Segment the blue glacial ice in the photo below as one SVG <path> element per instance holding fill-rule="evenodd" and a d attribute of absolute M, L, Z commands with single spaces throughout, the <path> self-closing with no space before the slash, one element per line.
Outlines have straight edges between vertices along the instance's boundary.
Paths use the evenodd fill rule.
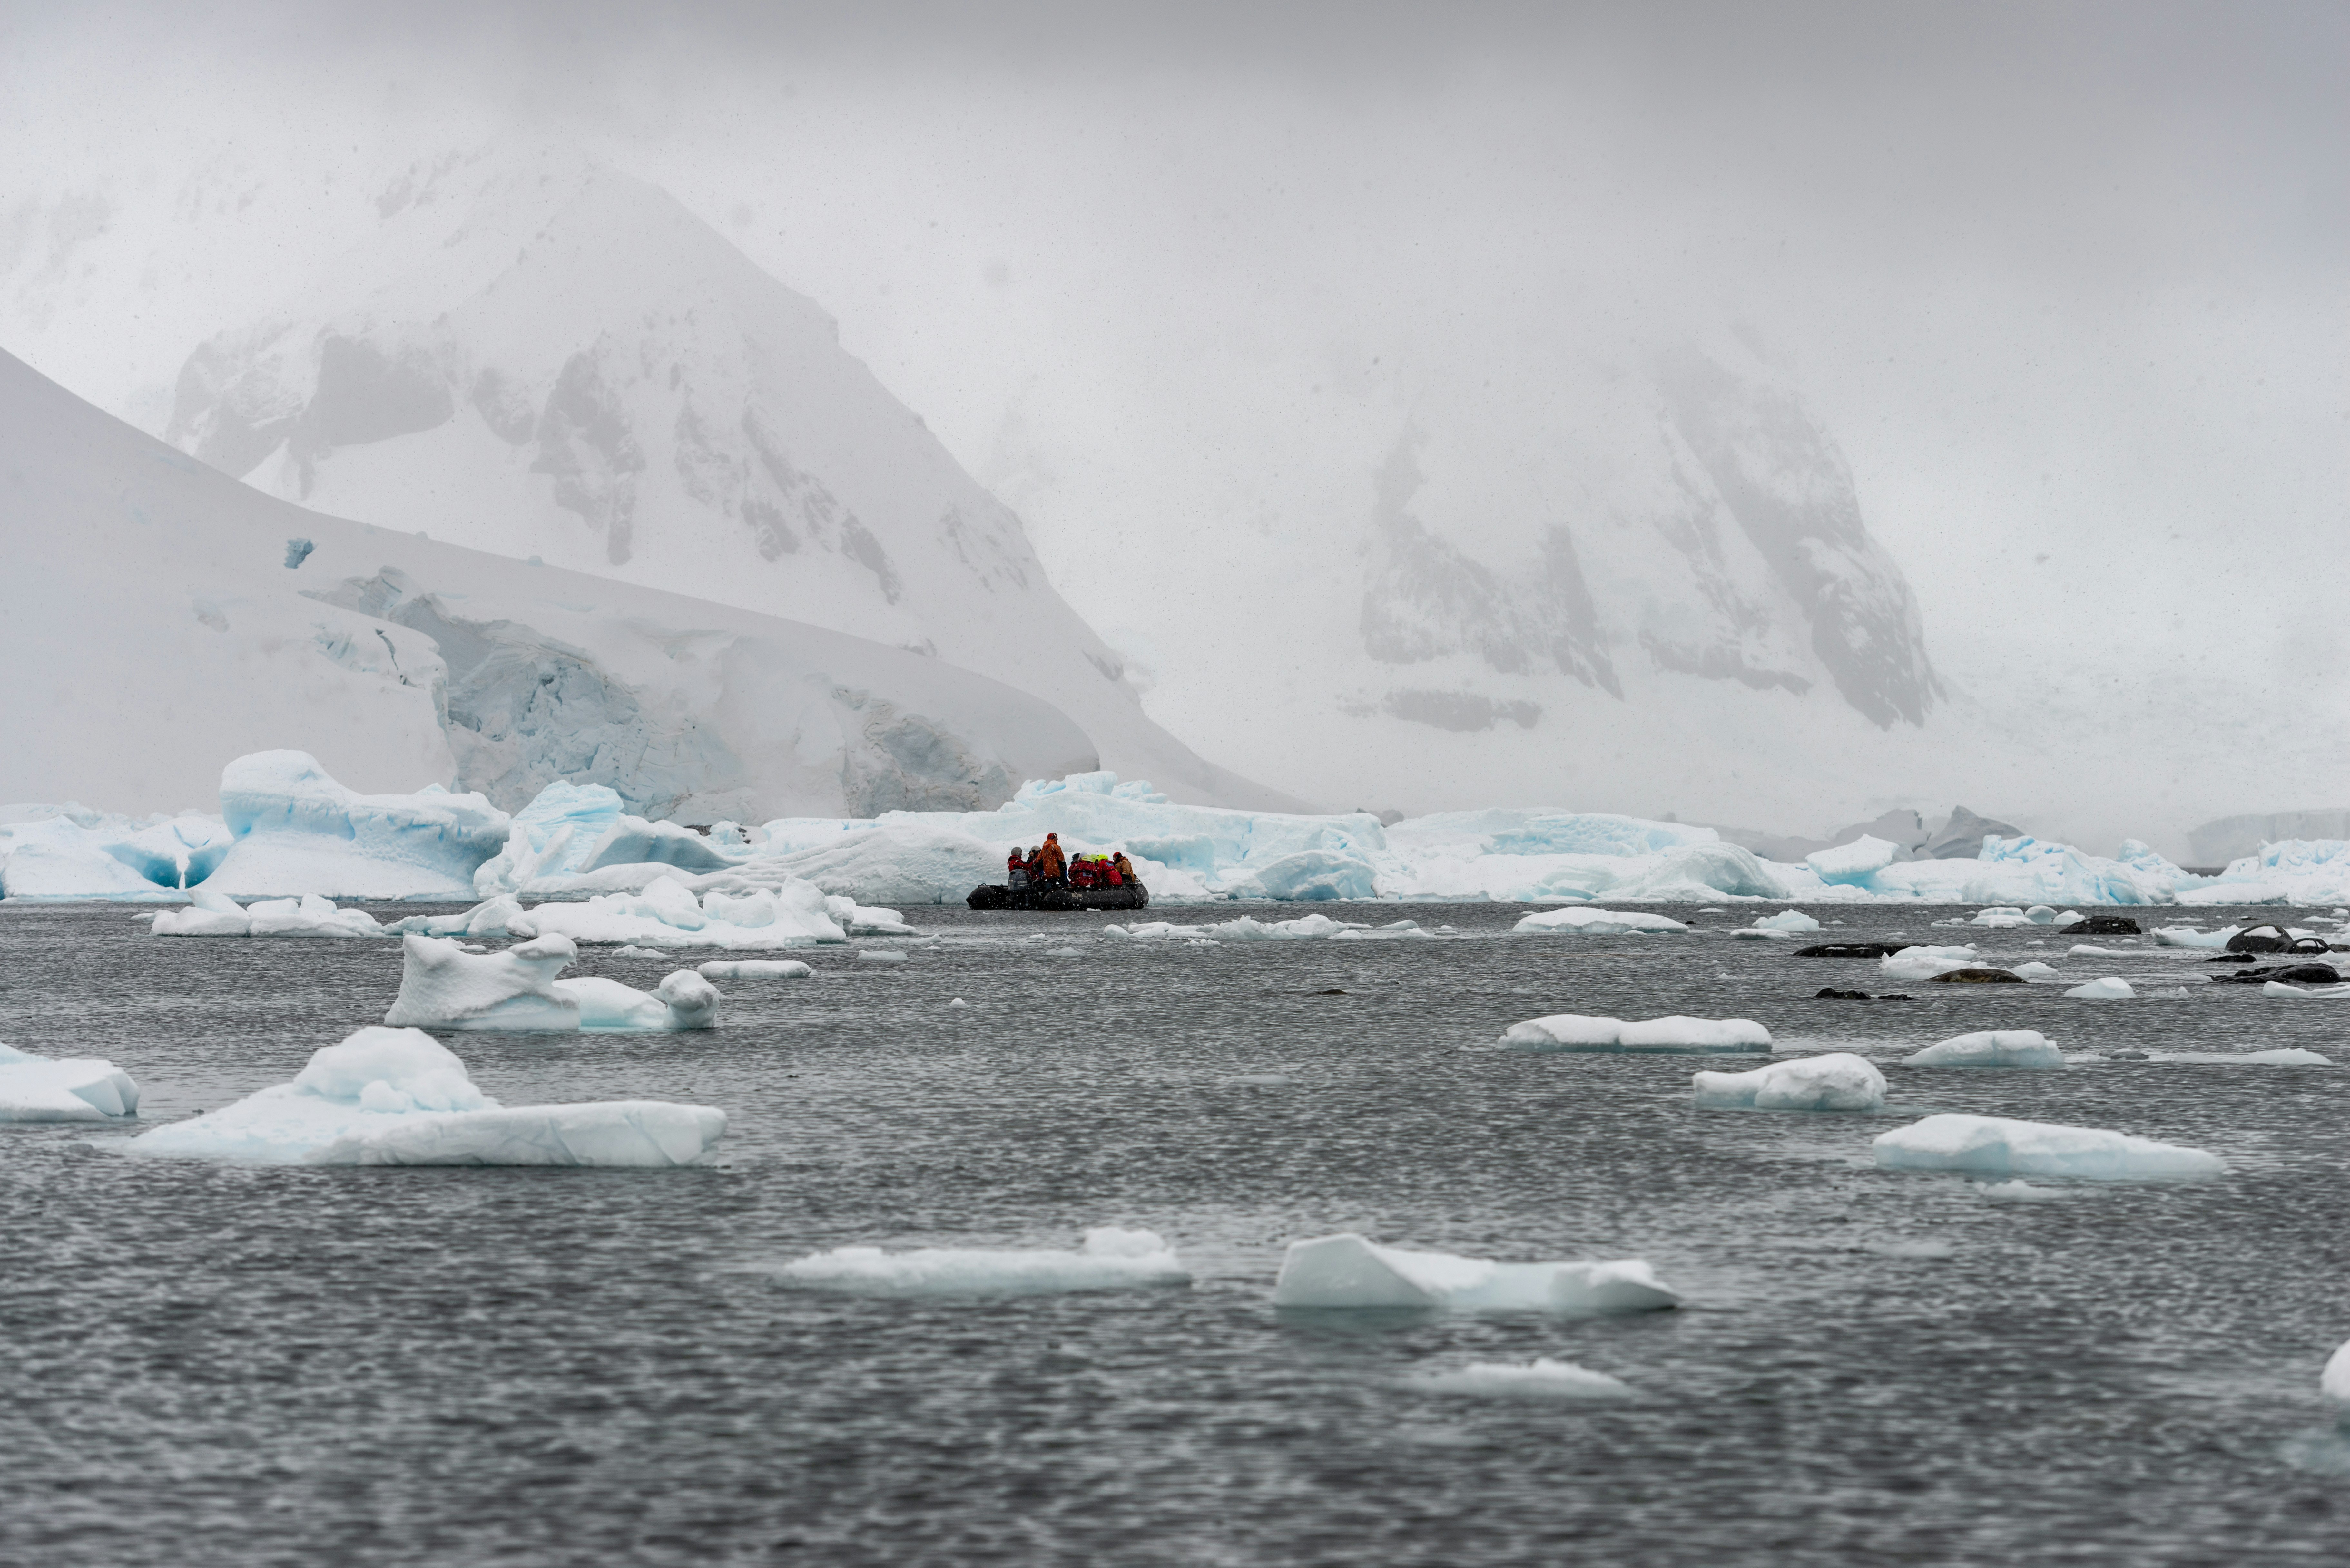
<path fill-rule="evenodd" d="M 124 1146 L 128 1154 L 276 1164 L 580 1166 L 662 1168 L 691 1164 L 714 1146 L 724 1131 L 725 1114 L 716 1108 L 655 1101 L 611 1101 L 506 1108 L 482 1094 L 456 1055 L 421 1030 L 372 1026 L 317 1052 L 293 1081 L 264 1088 L 224 1108 L 145 1132 Z"/>
<path fill-rule="evenodd" d="M 1581 1316 L 1665 1309 L 1679 1305 L 1679 1294 L 1658 1280 L 1649 1263 L 1641 1260 L 1505 1262 L 1377 1245 L 1357 1233 L 1348 1232 L 1290 1242 L 1274 1288 L 1273 1304 L 1282 1309 L 1436 1310 L 1467 1313 L 1533 1312 Z"/>
<path fill-rule="evenodd" d="M 412 794 L 360 795 L 338 784 L 307 753 L 280 750 L 239 758 L 224 770 L 221 788 L 223 816 L 234 842 L 205 884 L 217 893 L 238 895 L 463 898 L 472 896 L 475 869 L 504 846 L 510 819 L 480 794 L 453 794 L 433 784 Z"/>
<path fill-rule="evenodd" d="M 2064 1177 L 2100 1180 L 2195 1179 L 2222 1175 L 2227 1168 L 2218 1155 L 2107 1130 L 1946 1112 L 1878 1136 L 1872 1144 L 1876 1164 L 1884 1168 L 1962 1172 L 1975 1175 Z"/>

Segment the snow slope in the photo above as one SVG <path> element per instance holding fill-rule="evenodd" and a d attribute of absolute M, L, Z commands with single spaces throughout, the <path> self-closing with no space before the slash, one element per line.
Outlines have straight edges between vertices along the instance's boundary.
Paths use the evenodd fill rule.
<path fill-rule="evenodd" d="M 225 763 L 244 753 L 298 747 L 358 791 L 409 791 L 436 780 L 517 810 L 556 778 L 610 785 L 637 815 L 697 820 L 868 813 L 898 807 L 984 809 L 1009 798 L 1022 780 L 1093 765 L 1096 748 L 1081 729 L 1045 701 L 933 658 L 739 608 L 322 515 L 259 493 L 85 404 L 9 356 L 0 354 L 0 500 L 11 558 L 1 582 L 0 800 L 65 800 L 139 809 L 212 803 Z"/>
<path fill-rule="evenodd" d="M 215 334 L 182 367 L 167 437 L 212 465 L 319 510 L 847 631 L 949 660 L 1043 697 L 1084 728 L 1108 765 L 1148 775 L 1184 800 L 1262 806 L 1292 804 L 1206 763 L 1146 717 L 1118 659 L 1048 581 L 1020 524 L 839 342 L 833 319 L 770 276 L 663 192 L 575 153 L 496 151 L 421 164 L 384 191 L 380 227 L 265 319 Z"/>

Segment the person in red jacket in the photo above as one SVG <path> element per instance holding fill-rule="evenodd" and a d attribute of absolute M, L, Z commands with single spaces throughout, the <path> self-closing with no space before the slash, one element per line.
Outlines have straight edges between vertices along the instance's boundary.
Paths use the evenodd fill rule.
<path fill-rule="evenodd" d="M 1090 889 L 1096 886 L 1097 879 L 1093 861 L 1082 856 L 1071 860 L 1068 869 L 1068 878 L 1071 888 L 1081 890 Z"/>
<path fill-rule="evenodd" d="M 1115 860 L 1105 858 L 1098 861 L 1100 868 L 1100 879 L 1103 885 L 1111 888 L 1116 888 L 1123 886 L 1123 878 Z"/>

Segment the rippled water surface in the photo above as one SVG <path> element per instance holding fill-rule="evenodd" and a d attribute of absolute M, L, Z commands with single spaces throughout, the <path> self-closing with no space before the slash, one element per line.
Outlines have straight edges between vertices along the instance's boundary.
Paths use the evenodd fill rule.
<path fill-rule="evenodd" d="M 671 1037 L 452 1036 L 482 1087 L 507 1104 L 628 1096 L 711 1103 L 733 1118 L 715 1167 L 678 1172 L 249 1168 L 121 1158 L 88 1128 L 1 1127 L 0 1560 L 62 1563 L 2198 1563 L 2343 1561 L 2350 1554 L 2350 1440 L 2317 1399 L 2317 1371 L 2350 1327 L 2350 1069 L 2079 1061 L 2063 1072 L 1933 1072 L 1893 1058 L 1967 1029 L 2038 1027 L 2073 1051 L 2311 1047 L 2350 1064 L 2350 1004 L 2270 1000 L 2175 950 L 2075 961 L 2046 932 L 1933 929 L 1951 910 L 1819 910 L 1832 939 L 1979 940 L 1987 956 L 2132 979 L 2138 1002 L 2072 1002 L 2055 987 L 1890 985 L 1870 963 L 1794 959 L 1792 943 L 1728 940 L 1749 910 L 1688 939 L 1508 939 L 1518 908 L 1375 906 L 1336 914 L 1457 926 L 1464 940 L 1181 946 L 1102 940 L 1099 918 L 922 910 L 903 965 L 817 951 L 812 981 L 730 981 L 720 1031 Z M 381 1017 L 400 981 L 395 942 L 154 940 L 122 909 L 0 911 L 0 1039 L 48 1054 L 106 1054 L 141 1081 L 151 1126 L 287 1079 L 313 1050 Z M 1286 1240 L 1350 1228 L 1382 1241 L 1503 1259 L 1644 1256 L 1691 1299 L 1685 1311 L 1600 1321 L 1276 1314 L 1269 1292 Z M 1523 1055 L 1484 1048 L 1512 1022 L 1559 1011 L 1758 1018 L 1786 1050 L 1857 1049 L 1885 1066 L 1895 1104 L 1882 1117 L 1694 1110 L 1685 1056 Z M 1160 1230 L 1196 1272 L 1194 1288 L 998 1301 L 854 1300 L 785 1288 L 775 1265 L 845 1243 L 1064 1246 L 1107 1221 Z M 2044 1201 L 2002 1202 L 1965 1179 L 1875 1171 L 1868 1140 L 1909 1116 L 1950 1108 L 2117 1128 L 2218 1151 L 2231 1174 L 2201 1186 L 2068 1188 Z M 1578 1362 L 1632 1386 L 1631 1403 L 1583 1405 L 1441 1395 L 1415 1376 L 1536 1355 Z M 578 970 L 650 985 L 669 965 L 593 955 Z M 1812 1001 L 1826 983 L 1912 992 L 1913 1002 Z"/>

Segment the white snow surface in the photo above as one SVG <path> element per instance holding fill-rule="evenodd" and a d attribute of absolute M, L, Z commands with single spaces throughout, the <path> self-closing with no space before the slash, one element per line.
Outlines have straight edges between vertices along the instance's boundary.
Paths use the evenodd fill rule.
<path fill-rule="evenodd" d="M 104 1059 L 80 1058 L 53 1059 L 0 1044 L 0 1122 L 101 1121 L 135 1115 L 140 1096 L 140 1087 L 128 1074 Z"/>
<path fill-rule="evenodd" d="M 1882 1073 L 1867 1060 L 1851 1053 L 1835 1053 L 1777 1062 L 1748 1071 L 1733 1073 L 1700 1071 L 1692 1075 L 1696 1104 L 1710 1107 L 1811 1111 L 1861 1111 L 1879 1109 L 1885 1104 L 1887 1090 Z"/>
<path fill-rule="evenodd" d="M 1946 1112 L 1878 1136 L 1872 1144 L 1876 1164 L 1887 1168 L 1954 1171 L 1993 1176 L 2048 1176 L 2105 1180 L 2190 1179 L 2221 1175 L 2227 1168 L 2219 1157 L 2196 1148 L 2162 1143 L 2114 1131 Z"/>
<path fill-rule="evenodd" d="M 2060 1068 L 2064 1065 L 2064 1053 L 2039 1032 L 2028 1030 L 1995 1030 L 1964 1033 L 1903 1057 L 1906 1065 L 1949 1067 Z"/>
<path fill-rule="evenodd" d="M 421 1030 L 376 1026 L 360 1030 L 338 1044 L 319 1049 L 292 1082 L 265 1087 L 220 1110 L 150 1130 L 129 1142 L 129 1154 L 265 1163 L 348 1165 L 499 1165 L 663 1168 L 690 1164 L 713 1147 L 725 1130 L 725 1113 L 712 1107 L 652 1101 L 614 1101 L 507 1108 L 482 1095 L 455 1054 Z"/>
<path fill-rule="evenodd" d="M 1769 1032 L 1758 1023 L 1744 1019 L 1716 1020 L 1678 1015 L 1631 1023 L 1610 1017 L 1565 1013 L 1513 1023 L 1502 1038 L 1502 1044 L 1536 1052 L 1748 1052 L 1768 1050 L 1773 1043 Z"/>
<path fill-rule="evenodd" d="M 813 1254 L 783 1265 L 777 1272 L 793 1284 L 854 1294 L 893 1297 L 1014 1296 L 1190 1284 L 1192 1277 L 1166 1240 L 1151 1231 L 1107 1226 L 1087 1230 L 1078 1250 L 924 1248 L 893 1253 L 873 1246 L 849 1246 Z"/>
<path fill-rule="evenodd" d="M 1431 1309 L 1461 1312 L 1540 1312 L 1570 1315 L 1590 1315 L 1663 1309 L 1679 1305 L 1680 1296 L 1660 1282 L 1646 1261 L 1504 1262 L 1377 1245 L 1357 1233 L 1347 1232 L 1289 1243 L 1272 1298 L 1277 1309 Z"/>

